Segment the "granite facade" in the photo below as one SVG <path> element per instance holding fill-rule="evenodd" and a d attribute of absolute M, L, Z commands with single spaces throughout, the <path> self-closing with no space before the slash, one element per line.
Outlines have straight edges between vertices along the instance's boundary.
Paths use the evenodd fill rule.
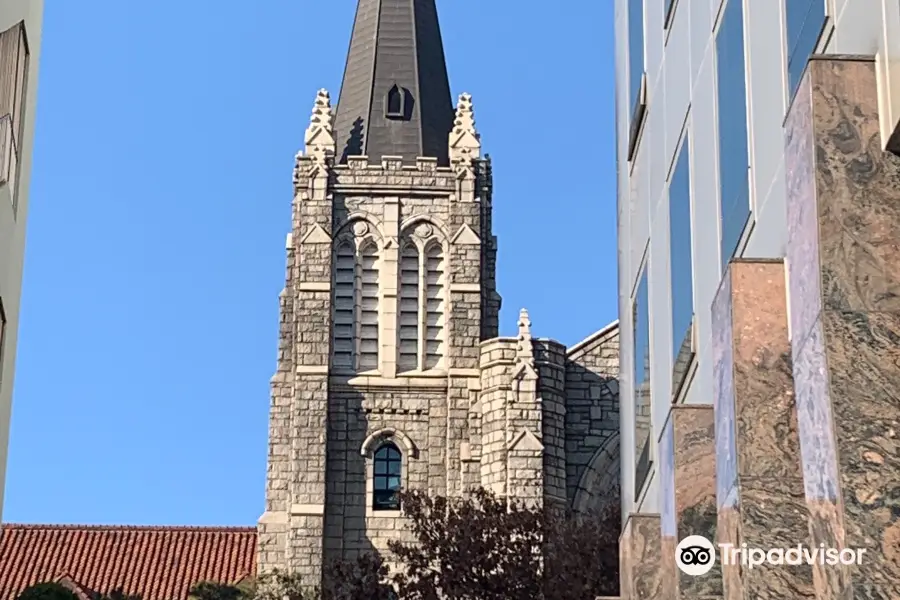
<path fill-rule="evenodd" d="M 491 231 L 491 172 L 489 159 L 481 158 L 469 95 L 460 96 L 454 133 L 448 139 L 451 167 L 439 167 L 434 159 L 418 158 L 413 165 L 389 156 L 372 165 L 365 156 L 348 157 L 347 164 L 335 164 L 331 100 L 324 90 L 317 96 L 304 150 L 297 158 L 294 174 L 293 229 L 286 242 L 287 274 L 280 300 L 279 362 L 272 384 L 266 511 L 259 521 L 258 561 L 260 570 L 280 569 L 296 572 L 309 582 L 320 581 L 330 559 L 351 559 L 363 552 L 378 552 L 391 563 L 388 541 L 410 539 L 403 511 L 374 507 L 375 452 L 383 443 L 393 443 L 401 453 L 400 488 L 458 497 L 477 486 L 533 504 L 591 512 L 619 502 L 618 327 L 613 323 L 570 349 L 553 340 L 533 338 L 527 311 L 520 311 L 516 337 L 497 337 L 500 298 L 495 288 L 496 240 Z M 419 370 L 400 369 L 401 326 L 418 328 Z M 411 284 L 399 250 L 414 244 L 420 249 L 441 248 L 439 269 L 420 251 L 419 270 Z M 355 248 L 356 276 L 339 278 L 339 248 Z M 365 343 L 376 343 L 377 368 L 353 360 Z M 359 256 L 375 245 L 377 266 L 362 272 Z M 417 284 L 418 308 L 402 287 Z M 377 322 L 362 323 L 360 313 L 377 313 Z M 423 355 L 441 358 L 426 369 Z M 346 361 L 333 360 L 339 342 Z M 365 338 L 360 332 L 364 325 L 378 334 Z M 338 311 L 352 311 L 354 317 L 334 318 Z M 363 295 L 363 284 L 377 292 Z"/>
<path fill-rule="evenodd" d="M 867 57 L 814 57 L 807 67 L 785 124 L 789 230 L 788 257 L 793 363 L 799 421 L 799 438 L 804 467 L 805 499 L 810 515 L 811 544 L 867 550 L 857 566 L 817 566 L 814 574 L 818 599 L 848 598 L 884 599 L 900 597 L 900 459 L 897 436 L 900 408 L 900 250 L 896 239 L 900 217 L 900 157 L 881 151 L 875 62 Z"/>
<path fill-rule="evenodd" d="M 620 595 L 622 600 L 655 600 L 666 597 L 667 591 L 664 587 L 664 568 L 662 559 L 661 530 L 660 515 L 633 513 L 627 519 L 620 540 Z"/>
<path fill-rule="evenodd" d="M 686 575 L 678 570 L 675 558 L 677 543 L 690 535 L 700 535 L 715 542 L 717 525 L 715 424 L 713 406 L 689 405 L 677 405 L 672 407 L 660 441 L 662 568 L 664 598 L 722 598 L 722 581 L 721 566 L 718 562 L 708 574 L 695 577 Z"/>
<path fill-rule="evenodd" d="M 671 409 L 670 420 L 672 427 L 674 457 L 674 504 L 677 529 L 677 541 L 692 535 L 700 535 L 712 541 L 716 540 L 717 514 L 715 479 L 716 469 L 715 440 L 715 425 L 713 406 L 702 406 L 677 405 Z M 721 565 L 717 563 L 705 576 L 694 577 L 679 573 L 678 589 L 680 598 L 687 599 L 722 597 Z"/>
<path fill-rule="evenodd" d="M 808 540 L 807 509 L 804 502 L 786 306 L 784 264 L 779 260 L 731 260 L 712 308 L 715 386 L 714 397 L 717 456 L 717 543 L 763 548 L 781 548 L 795 546 Z M 812 575 L 808 566 L 761 566 L 749 569 L 723 561 L 723 593 L 727 599 L 796 598 L 813 598 Z"/>

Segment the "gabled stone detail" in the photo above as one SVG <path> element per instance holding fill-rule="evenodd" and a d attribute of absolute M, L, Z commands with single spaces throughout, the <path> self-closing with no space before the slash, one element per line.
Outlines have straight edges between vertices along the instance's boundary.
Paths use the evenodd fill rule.
<path fill-rule="evenodd" d="M 332 239 L 325 229 L 318 224 L 314 224 L 313 226 L 301 240 L 301 243 L 314 244 L 322 244 L 331 243 Z"/>
<path fill-rule="evenodd" d="M 535 367 L 535 363 L 532 338 L 530 329 L 531 323 L 527 310 L 523 308 L 520 312 L 518 323 L 518 332 L 516 344 L 516 361 L 512 376 L 512 381 L 535 381 L 539 378 Z"/>
<path fill-rule="evenodd" d="M 542 452 L 544 447 L 537 435 L 530 430 L 526 429 L 519 432 L 512 441 L 509 447 L 509 451 L 519 451 Z"/>
<path fill-rule="evenodd" d="M 331 98 L 326 90 L 320 90 L 316 95 L 316 99 L 303 142 L 305 147 L 305 156 L 303 151 L 296 153 L 294 171 L 294 184 L 298 183 L 302 177 L 315 177 L 326 173 L 327 159 L 334 156 L 335 149 L 333 124 L 334 116 L 331 106 Z"/>
<path fill-rule="evenodd" d="M 475 125 L 472 97 L 469 93 L 464 93 L 459 96 L 453 128 L 450 134 L 449 145 L 449 156 L 452 163 L 460 163 L 468 165 L 475 159 L 480 158 L 480 151 L 481 147 L 480 136 L 477 132 Z"/>
<path fill-rule="evenodd" d="M 467 224 L 463 224 L 452 237 L 450 241 L 454 244 L 463 245 L 480 245 L 481 241 L 479 237 L 471 227 Z"/>
<path fill-rule="evenodd" d="M 534 356 L 531 330 L 530 332 L 531 322 L 527 310 L 523 308 L 520 311 L 518 323 L 518 331 L 516 353 L 516 362 L 520 364 L 524 363 L 534 367 Z"/>

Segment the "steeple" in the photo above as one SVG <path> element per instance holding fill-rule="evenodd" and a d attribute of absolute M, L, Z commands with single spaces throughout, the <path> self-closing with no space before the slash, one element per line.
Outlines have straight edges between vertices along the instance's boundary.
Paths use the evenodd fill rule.
<path fill-rule="evenodd" d="M 435 0 L 359 0 L 342 86 L 336 111 L 334 138 L 337 146 L 336 159 L 344 163 L 347 156 L 366 155 L 376 164 L 384 156 L 400 156 L 410 164 L 419 156 L 438 158 L 440 165 L 448 164 L 448 137 L 453 126 L 454 114 Z"/>

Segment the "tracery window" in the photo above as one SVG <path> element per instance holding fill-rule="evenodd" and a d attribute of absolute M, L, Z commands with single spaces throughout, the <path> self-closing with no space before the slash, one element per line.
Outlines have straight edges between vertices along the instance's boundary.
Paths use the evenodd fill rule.
<path fill-rule="evenodd" d="M 398 361 L 398 371 L 403 372 L 443 369 L 446 351 L 445 344 L 446 292 L 444 247 L 430 224 L 420 223 L 411 234 L 404 237 L 400 253 L 398 329 L 399 338 Z"/>
<path fill-rule="evenodd" d="M 335 268 L 334 287 L 333 342 L 333 366 L 338 369 L 360 372 L 377 370 L 379 366 L 379 281 L 380 259 L 378 244 L 373 237 L 367 235 L 369 226 L 359 221 L 353 228 L 353 235 L 338 238 L 334 261 Z"/>

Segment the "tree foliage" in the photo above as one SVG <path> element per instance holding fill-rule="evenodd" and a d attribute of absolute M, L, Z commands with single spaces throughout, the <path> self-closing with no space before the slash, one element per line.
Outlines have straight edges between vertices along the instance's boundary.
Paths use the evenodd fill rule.
<path fill-rule="evenodd" d="M 620 525 L 617 503 L 613 503 L 605 513 L 596 515 L 571 515 L 559 510 L 535 508 L 497 497 L 486 491 L 480 490 L 463 499 L 433 498 L 418 492 L 406 493 L 402 499 L 404 512 L 409 518 L 414 541 L 410 543 L 394 541 L 389 544 L 399 568 L 392 578 L 403 600 L 517 600 L 521 598 L 540 598 L 544 600 L 593 600 L 597 595 L 618 595 L 618 536 Z"/>
<path fill-rule="evenodd" d="M 523 600 L 593 600 L 598 596 L 618 596 L 618 536 L 621 524 L 617 500 L 610 503 L 607 511 L 590 515 L 575 515 L 556 510 L 536 508 L 498 497 L 480 489 L 467 497 L 451 499 L 414 492 L 401 494 L 401 504 L 411 536 L 405 541 L 389 541 L 390 559 L 393 570 L 389 570 L 384 557 L 374 553 L 362 554 L 352 560 L 336 560 L 325 567 L 323 588 L 314 588 L 296 574 L 274 571 L 261 574 L 254 580 L 237 586 L 202 581 L 190 589 L 190 600 Z M 33 586 L 20 594 L 16 600 L 78 600 L 77 596 L 60 583 L 46 583 Z M 118 590 L 99 596 L 96 600 L 139 600 Z"/>
<path fill-rule="evenodd" d="M 77 595 L 65 586 L 59 583 L 53 582 L 47 582 L 45 583 L 39 583 L 29 587 L 24 590 L 17 596 L 17 600 L 79 600 Z"/>
<path fill-rule="evenodd" d="M 235 586 L 214 582 L 200 582 L 192 587 L 189 592 L 189 600 L 242 600 L 245 596 L 245 591 Z"/>

